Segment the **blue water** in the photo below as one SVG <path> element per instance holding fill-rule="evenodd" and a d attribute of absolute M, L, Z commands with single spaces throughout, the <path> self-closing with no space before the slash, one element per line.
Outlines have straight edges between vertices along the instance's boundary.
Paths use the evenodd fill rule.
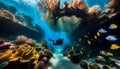
<path fill-rule="evenodd" d="M 18 10 L 16 14 L 23 14 L 28 15 L 33 18 L 33 22 L 31 23 L 37 24 L 43 29 L 45 33 L 44 32 L 44 37 L 41 39 L 47 40 L 48 44 L 48 45 L 50 48 L 54 48 L 55 50 L 55 52 L 60 52 L 66 47 L 64 46 L 71 45 L 72 41 L 71 43 L 67 36 L 68 35 L 65 35 L 70 33 L 60 31 L 59 33 L 59 31 L 55 31 L 51 30 L 47 23 L 47 21 L 43 20 L 42 17 L 43 12 L 39 12 L 38 9 L 37 4 L 39 0 L 0 0 L 0 2 L 2 2 L 8 5 L 14 6 L 17 10 Z M 92 7 L 94 5 L 99 5 L 101 10 L 105 9 L 104 5 L 110 0 L 85 0 L 85 1 L 89 7 Z M 48 38 L 52 38 L 52 39 L 56 40 L 62 37 L 64 39 L 64 43 L 63 46 L 57 47 L 52 44 L 52 42 L 50 42 L 49 43 Z M 65 0 L 62 0 L 62 4 L 63 4 Z M 70 1 L 72 0 L 68 0 Z"/>

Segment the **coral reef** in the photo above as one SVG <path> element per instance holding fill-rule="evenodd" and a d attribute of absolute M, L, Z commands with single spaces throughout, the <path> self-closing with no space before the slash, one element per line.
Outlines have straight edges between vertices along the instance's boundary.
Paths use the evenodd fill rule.
<path fill-rule="evenodd" d="M 0 50 L 9 49 L 11 45 L 12 46 L 13 44 L 2 39 L 0 39 Z M 13 47 L 11 47 L 11 48 L 12 48 Z"/>
<path fill-rule="evenodd" d="M 0 54 L 1 58 L 0 56 L 0 63 L 7 62 L 8 62 L 8 65 L 1 69 L 47 69 L 47 68 L 46 64 L 50 61 L 49 60 L 53 55 L 51 51 L 47 49 L 43 48 L 41 48 L 38 52 L 35 47 L 31 46 L 34 45 L 35 42 L 31 39 L 27 39 L 27 37 L 23 36 L 18 36 L 17 40 L 19 44 L 16 45 L 16 46 L 8 48 L 4 51 L 5 50 L 1 49 Z M 0 46 L 1 44 L 7 46 L 5 45 L 9 46 L 11 44 L 7 42 L 7 44 L 4 40 L 0 40 Z M 29 42 L 26 42 L 27 41 Z M 6 44 L 3 44 L 4 43 Z"/>
<path fill-rule="evenodd" d="M 0 58 L 0 59 L 2 62 L 4 58 L 5 60 L 5 61 L 9 61 L 10 62 L 14 61 L 18 61 L 22 63 L 29 62 L 32 60 L 36 60 L 35 61 L 40 57 L 36 57 L 37 54 L 39 56 L 36 50 L 34 50 L 36 49 L 30 46 L 31 45 L 23 44 L 25 45 L 20 45 L 19 48 L 11 49 L 13 50 L 9 49 L 5 52 L 4 53 L 0 53 L 0 55 L 4 55 L 4 56 Z M 6 57 L 7 56 L 9 57 Z M 6 58 L 7 58 L 8 59 L 6 59 Z"/>
<path fill-rule="evenodd" d="M 34 46 L 36 42 L 35 40 L 29 38 L 25 43 L 29 45 Z"/>
<path fill-rule="evenodd" d="M 27 41 L 28 38 L 26 36 L 22 35 L 21 35 L 17 37 L 15 41 L 18 43 L 23 44 Z"/>
<path fill-rule="evenodd" d="M 15 41 L 17 44 L 27 44 L 33 46 L 35 45 L 36 41 L 23 35 L 21 35 L 17 37 Z"/>

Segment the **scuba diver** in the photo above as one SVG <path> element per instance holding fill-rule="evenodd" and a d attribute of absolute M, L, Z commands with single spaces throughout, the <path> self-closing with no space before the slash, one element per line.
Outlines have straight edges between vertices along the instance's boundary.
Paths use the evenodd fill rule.
<path fill-rule="evenodd" d="M 56 41 L 50 38 L 48 38 L 50 42 L 51 40 L 53 43 L 53 45 L 63 45 L 63 38 L 60 38 L 56 40 Z"/>

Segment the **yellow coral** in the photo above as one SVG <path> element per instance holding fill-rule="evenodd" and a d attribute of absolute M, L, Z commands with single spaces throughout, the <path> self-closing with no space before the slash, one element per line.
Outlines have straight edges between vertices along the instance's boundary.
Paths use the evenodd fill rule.
<path fill-rule="evenodd" d="M 36 49 L 33 47 L 29 45 L 25 44 L 21 45 L 17 48 L 15 48 L 16 49 L 15 52 L 13 52 L 14 50 L 15 49 L 12 50 L 10 49 L 3 53 L 0 53 L 0 55 L 3 57 L 0 57 L 0 62 L 9 61 L 9 62 L 14 61 L 18 61 L 18 59 L 21 63 L 30 62 L 32 60 L 34 60 L 33 63 L 37 63 L 40 56 L 39 53 L 37 53 Z"/>

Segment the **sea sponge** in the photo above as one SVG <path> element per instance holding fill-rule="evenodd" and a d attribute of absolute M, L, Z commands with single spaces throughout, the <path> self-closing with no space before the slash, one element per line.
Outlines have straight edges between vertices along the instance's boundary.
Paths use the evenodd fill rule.
<path fill-rule="evenodd" d="M 35 45 L 36 41 L 32 39 L 29 38 L 25 43 L 32 46 Z"/>
<path fill-rule="evenodd" d="M 26 36 L 22 35 L 21 35 L 17 37 L 15 41 L 20 44 L 22 44 L 26 42 L 28 38 Z"/>

